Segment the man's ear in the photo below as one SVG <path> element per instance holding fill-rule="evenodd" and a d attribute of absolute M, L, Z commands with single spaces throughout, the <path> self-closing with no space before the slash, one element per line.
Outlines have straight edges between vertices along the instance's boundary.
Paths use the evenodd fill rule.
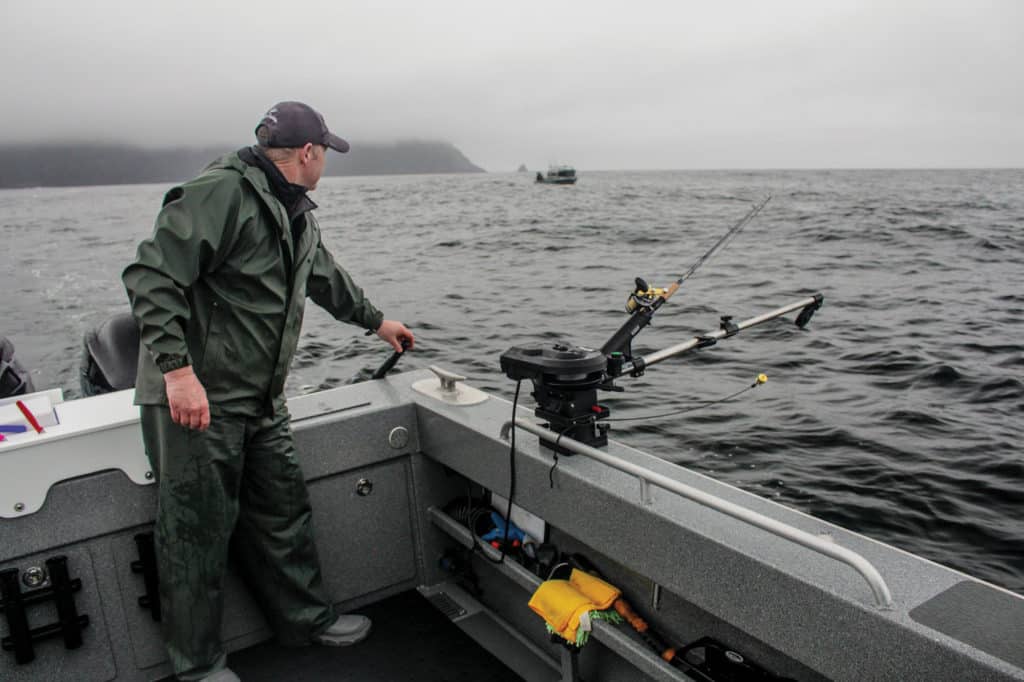
<path fill-rule="evenodd" d="M 302 152 L 301 159 L 305 164 L 316 158 L 316 154 L 313 143 L 307 143 L 301 148 Z"/>

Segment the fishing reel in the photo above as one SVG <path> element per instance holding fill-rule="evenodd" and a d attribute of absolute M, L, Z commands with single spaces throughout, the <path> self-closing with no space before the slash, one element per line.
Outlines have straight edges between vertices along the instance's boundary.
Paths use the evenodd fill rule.
<path fill-rule="evenodd" d="M 650 287 L 643 278 L 635 277 L 635 289 L 629 296 L 626 303 L 625 309 L 627 313 L 631 313 L 638 308 L 651 308 L 659 298 L 663 299 L 666 295 L 668 288 Z"/>

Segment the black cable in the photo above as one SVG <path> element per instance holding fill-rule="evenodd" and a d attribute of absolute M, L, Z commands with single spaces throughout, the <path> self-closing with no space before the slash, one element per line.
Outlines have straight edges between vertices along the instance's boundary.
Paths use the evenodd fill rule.
<path fill-rule="evenodd" d="M 554 461 L 549 471 L 549 488 L 554 490 L 554 485 L 553 474 L 559 463 L 558 453 L 556 449 L 553 449 L 552 452 Z M 566 433 L 578 424 L 571 423 L 559 432 L 554 442 L 554 447 L 558 448 L 560 440 Z"/>
<path fill-rule="evenodd" d="M 503 561 L 506 551 L 511 523 L 511 514 L 516 481 L 515 462 L 515 419 L 520 391 L 521 380 L 517 380 L 513 403 L 513 410 L 512 429 L 510 442 L 509 465 L 509 479 L 508 502 L 507 511 L 505 519 L 505 531 L 502 546 L 502 553 L 501 560 Z"/>
<path fill-rule="evenodd" d="M 553 451 L 553 463 L 549 470 L 549 488 L 554 490 L 554 485 L 553 474 L 559 463 L 558 453 Z"/>
<path fill-rule="evenodd" d="M 492 563 L 499 564 L 504 562 L 508 541 L 511 523 L 511 515 L 515 486 L 515 442 L 516 434 L 515 421 L 521 385 L 521 380 L 517 381 L 513 402 L 509 458 L 509 477 L 508 504 L 505 519 L 505 529 L 500 556 L 496 561 L 482 551 L 483 556 Z"/>

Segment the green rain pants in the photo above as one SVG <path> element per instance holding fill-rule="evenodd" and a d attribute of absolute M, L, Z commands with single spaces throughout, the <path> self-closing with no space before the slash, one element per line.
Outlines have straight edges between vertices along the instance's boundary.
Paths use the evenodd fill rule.
<path fill-rule="evenodd" d="M 183 680 L 196 680 L 226 666 L 220 638 L 224 582 L 230 544 L 233 560 L 283 645 L 304 645 L 334 622 L 335 614 L 324 589 L 311 524 L 312 512 L 305 481 L 295 455 L 288 413 L 283 408 L 271 417 L 244 417 L 219 414 L 211 407 L 211 424 L 205 432 L 191 430 L 174 423 L 166 406 L 141 406 L 141 420 L 145 448 L 159 484 L 155 537 L 164 639 L 176 674 Z"/>

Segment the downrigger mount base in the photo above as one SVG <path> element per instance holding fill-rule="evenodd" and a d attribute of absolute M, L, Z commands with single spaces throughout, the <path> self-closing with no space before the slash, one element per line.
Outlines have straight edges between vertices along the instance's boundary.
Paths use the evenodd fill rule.
<path fill-rule="evenodd" d="M 597 392 L 599 388 L 610 389 L 611 385 L 606 372 L 608 361 L 602 351 L 560 343 L 538 343 L 513 347 L 501 355 L 500 362 L 503 372 L 513 380 L 531 380 L 534 387 L 533 395 L 537 405 L 535 414 L 540 418 L 548 421 L 552 430 L 567 437 L 592 446 L 606 445 L 608 425 L 598 424 L 597 419 L 608 417 L 609 409 L 598 403 Z M 563 454 L 573 454 L 559 445 L 541 441 L 544 446 Z"/>

